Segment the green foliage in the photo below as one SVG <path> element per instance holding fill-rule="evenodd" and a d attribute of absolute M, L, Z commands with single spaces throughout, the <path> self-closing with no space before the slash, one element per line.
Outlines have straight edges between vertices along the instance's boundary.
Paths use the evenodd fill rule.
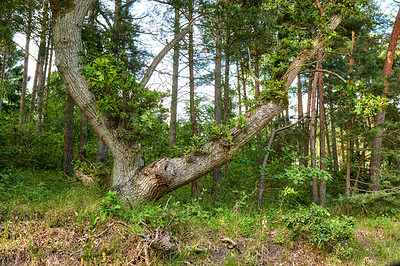
<path fill-rule="evenodd" d="M 336 244 L 346 240 L 350 240 L 354 238 L 354 233 L 356 230 L 354 217 L 338 216 L 331 213 L 328 209 L 313 204 L 308 208 L 304 207 L 293 213 L 285 215 L 282 220 L 293 233 L 295 237 L 303 237 L 310 243 L 315 245 L 318 247 L 334 247 Z"/>
<path fill-rule="evenodd" d="M 102 220 L 105 220 L 105 218 L 111 215 L 115 216 L 117 217 L 122 215 L 121 203 L 116 191 L 109 191 L 100 201 L 99 208 L 99 212 L 100 210 Z"/>
<path fill-rule="evenodd" d="M 150 90 L 137 83 L 135 78 L 126 66 L 123 60 L 119 60 L 113 53 L 107 52 L 95 55 L 85 55 L 86 59 L 85 65 L 81 70 L 83 74 L 89 79 L 90 89 L 95 96 L 99 107 L 99 111 L 107 117 L 111 126 L 115 129 L 119 137 L 130 142 L 134 142 L 140 140 L 147 143 L 155 137 L 154 133 L 162 129 L 163 125 L 159 122 L 163 117 L 166 110 L 161 106 L 161 101 L 167 94 Z"/>

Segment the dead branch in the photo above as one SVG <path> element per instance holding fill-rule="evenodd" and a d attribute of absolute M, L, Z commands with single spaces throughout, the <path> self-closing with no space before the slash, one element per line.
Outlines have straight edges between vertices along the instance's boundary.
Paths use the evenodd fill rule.
<path fill-rule="evenodd" d="M 228 243 L 227 246 L 228 249 L 232 249 L 236 247 L 237 245 L 237 243 L 231 239 L 229 238 L 223 238 L 222 240 L 221 238 L 221 242 L 226 243 Z"/>
<path fill-rule="evenodd" d="M 342 77 L 336 73 L 328 70 L 322 69 L 312 69 L 308 70 L 305 70 L 298 73 L 301 74 L 315 72 L 322 72 L 330 74 L 334 76 L 335 76 L 341 80 L 341 81 L 346 82 L 346 80 Z"/>

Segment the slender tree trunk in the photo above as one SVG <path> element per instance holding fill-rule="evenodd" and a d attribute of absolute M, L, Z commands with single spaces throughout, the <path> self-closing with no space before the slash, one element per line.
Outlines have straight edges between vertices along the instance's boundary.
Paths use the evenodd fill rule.
<path fill-rule="evenodd" d="M 331 114 L 330 117 L 332 133 L 332 154 L 334 169 L 335 172 L 339 171 L 339 164 L 337 147 L 336 132 L 336 124 L 334 116 L 334 109 L 332 101 L 330 103 Z"/>
<path fill-rule="evenodd" d="M 100 163 L 103 165 L 105 165 L 107 163 L 108 159 L 108 148 L 104 142 L 100 139 L 99 139 L 97 148 L 96 159 L 96 163 Z"/>
<path fill-rule="evenodd" d="M 38 55 L 35 72 L 31 97 L 29 112 L 30 114 L 30 122 L 32 122 L 33 121 L 35 106 L 37 91 L 38 84 L 38 80 L 40 64 L 41 62 L 40 63 L 39 53 Z"/>
<path fill-rule="evenodd" d="M 237 85 L 238 99 L 239 115 L 242 115 L 242 104 L 241 97 L 240 82 L 240 78 L 239 63 L 240 62 L 236 61 L 236 65 L 237 81 Z"/>
<path fill-rule="evenodd" d="M 53 43 L 51 40 L 51 45 L 49 50 L 50 56 L 48 67 L 49 68 L 48 71 L 47 76 L 46 89 L 44 103 L 44 112 L 43 123 L 46 123 L 48 120 L 48 100 L 50 92 L 50 91 L 51 73 L 52 75 L 51 69 L 53 58 Z"/>
<path fill-rule="evenodd" d="M 3 90 L 3 85 L 5 78 L 6 61 L 7 53 L 7 49 L 6 42 L 4 42 L 3 49 L 3 56 L 1 68 L 0 81 L 0 114 L 2 110 L 2 106 L 3 98 L 2 100 Z"/>
<path fill-rule="evenodd" d="M 384 130 L 383 125 L 385 122 L 385 106 L 382 111 L 377 113 L 375 124 L 375 129 L 380 131 L 380 135 L 373 140 L 372 149 L 372 154 L 371 158 L 370 167 L 371 182 L 373 185 L 372 190 L 376 191 L 380 191 L 381 181 L 381 156 L 383 137 Z M 386 57 L 383 72 L 384 82 L 385 86 L 381 97 L 386 98 L 388 94 L 390 85 L 387 77 L 392 72 L 393 62 L 396 50 L 398 40 L 400 33 L 400 9 L 399 9 L 394 25 L 392 32 Z"/>
<path fill-rule="evenodd" d="M 222 107 L 221 109 L 222 101 L 222 57 L 221 53 L 222 47 L 222 18 L 220 13 L 218 16 L 217 28 L 216 39 L 216 46 L 215 69 L 215 88 L 214 107 L 215 119 L 217 124 L 221 124 L 222 120 Z M 219 196 L 221 192 L 220 186 L 221 184 L 221 168 L 214 169 L 213 178 L 215 186 L 214 191 Z M 220 4 L 219 8 L 219 12 L 223 11 L 222 10 L 222 6 Z"/>
<path fill-rule="evenodd" d="M 311 166 L 312 168 L 316 168 L 316 107 L 316 94 L 318 83 L 318 72 L 315 72 L 314 76 L 314 80 L 312 85 L 311 106 L 310 136 L 310 148 Z M 318 178 L 313 176 L 312 181 L 312 198 L 313 202 L 317 204 L 319 203 L 318 194 Z M 320 66 L 320 60 L 318 60 L 316 69 L 321 69 Z"/>
<path fill-rule="evenodd" d="M 171 113 L 170 121 L 169 138 L 169 143 L 172 147 L 176 145 L 176 134 L 177 118 L 177 114 L 178 82 L 179 60 L 179 46 L 178 44 L 174 46 L 173 63 L 173 78 L 172 82 L 171 103 L 171 109 L 170 107 Z M 178 8 L 175 8 L 174 30 L 175 38 L 179 34 L 179 30 L 180 26 L 179 17 L 180 16 Z"/>
<path fill-rule="evenodd" d="M 323 72 L 318 72 L 318 80 L 319 112 L 320 134 L 320 168 L 322 171 L 326 171 L 326 167 L 325 158 L 326 160 L 325 141 L 326 138 L 325 133 L 325 118 L 324 99 L 324 95 L 323 88 L 324 84 L 323 79 Z M 320 183 L 320 189 L 319 193 L 321 206 L 326 207 L 326 180 L 324 176 L 321 176 Z M 321 49 L 318 53 L 318 60 L 320 69 L 322 69 L 322 53 Z"/>
<path fill-rule="evenodd" d="M 247 101 L 246 86 L 246 82 L 244 72 L 244 65 L 241 59 L 240 58 L 241 72 L 242 83 L 243 91 L 243 98 L 245 110 L 245 112 L 246 114 L 248 110 Z"/>
<path fill-rule="evenodd" d="M 67 91 L 66 96 L 65 117 L 64 140 L 63 161 L 62 160 L 63 167 L 63 171 L 66 176 L 71 177 L 73 176 L 73 148 L 74 145 L 73 140 L 73 126 L 74 106 L 74 102 L 71 96 L 70 96 Z"/>
<path fill-rule="evenodd" d="M 29 48 L 29 47 L 31 35 L 32 10 L 31 12 L 32 6 L 32 1 L 30 0 L 29 3 L 29 11 L 27 24 L 26 33 L 25 53 L 24 58 L 24 66 L 23 79 L 21 93 L 20 108 L 19 127 L 18 129 L 20 133 L 22 131 L 22 127 L 25 121 L 25 115 L 26 95 L 26 91 L 28 78 Z"/>
<path fill-rule="evenodd" d="M 192 136 L 198 135 L 197 134 L 197 127 L 195 111 L 195 97 L 194 93 L 195 89 L 194 84 L 194 50 L 193 31 L 193 27 L 191 27 L 191 31 L 188 33 L 189 45 L 189 49 L 188 53 L 189 59 L 189 75 L 190 97 L 190 112 L 191 124 Z M 193 199 L 197 199 L 198 197 L 198 185 L 197 180 L 193 180 L 191 184 L 191 195 Z M 193 0 L 189 0 L 189 11 L 188 18 L 190 22 L 193 18 Z"/>
<path fill-rule="evenodd" d="M 301 119 L 303 116 L 303 104 L 301 86 L 301 80 L 300 73 L 297 78 L 297 91 L 298 111 L 298 119 Z M 303 157 L 305 149 L 304 144 L 305 146 L 305 138 L 303 133 L 304 129 L 304 125 L 303 125 L 300 127 L 302 131 L 298 138 L 299 142 L 299 146 L 300 160 L 299 162 L 301 166 L 304 166 L 305 164 L 305 160 Z"/>
<path fill-rule="evenodd" d="M 232 138 L 230 147 L 226 146 L 226 138 L 210 141 L 200 148 L 204 151 L 208 151 L 203 154 L 191 154 L 190 163 L 184 157 L 170 158 L 165 157 L 144 167 L 143 154 L 137 153 L 132 153 L 132 147 L 126 147 L 117 137 L 115 129 L 109 127 L 106 118 L 99 110 L 94 96 L 89 90 L 89 83 L 79 72 L 79 52 L 81 48 L 81 31 L 83 21 L 94 1 L 90 0 L 73 0 L 68 2 L 62 1 L 51 1 L 53 14 L 53 27 L 54 45 L 57 59 L 56 64 L 67 87 L 67 91 L 73 96 L 75 102 L 88 119 L 89 123 L 97 135 L 101 137 L 110 150 L 113 156 L 113 165 L 111 179 L 112 188 L 119 193 L 122 199 L 141 200 L 149 200 L 158 198 L 201 177 L 219 167 L 232 158 L 247 143 L 269 124 L 272 119 L 281 111 L 284 104 L 271 101 L 256 107 L 254 111 L 248 114 L 246 126 L 233 128 L 230 133 Z M 292 62 L 282 81 L 285 86 L 285 90 L 289 88 L 299 71 L 301 66 L 316 54 L 317 50 L 321 49 L 326 42 L 324 33 L 318 32 L 310 47 L 301 52 Z M 145 86 L 158 63 L 171 48 L 188 32 L 190 28 L 185 28 L 179 36 L 166 45 L 153 61 L 140 82 Z M 335 29 L 342 19 L 342 14 L 335 14 L 328 23 L 328 32 Z M 140 145 L 140 143 L 135 143 L 131 145 Z"/>
<path fill-rule="evenodd" d="M 259 59 L 258 50 L 257 39 L 255 36 L 254 41 L 254 58 L 255 56 L 254 65 L 255 65 L 254 68 L 255 76 L 258 78 L 256 79 L 255 80 L 255 97 L 258 97 L 259 95 L 260 86 L 259 79 Z"/>
<path fill-rule="evenodd" d="M 44 96 L 45 80 L 48 63 L 49 51 L 51 39 L 49 38 L 48 37 L 48 41 L 46 46 L 45 39 L 46 22 L 47 18 L 47 8 L 46 8 L 45 12 L 46 16 L 43 23 L 42 27 L 43 33 L 42 31 L 43 37 L 44 46 L 43 57 L 43 63 L 41 64 L 41 68 L 39 72 L 38 85 L 37 102 L 36 121 L 35 132 L 36 136 L 41 134 L 43 107 Z M 47 7 L 47 0 L 45 3 L 46 7 Z M 40 46 L 42 46 L 42 39 L 41 42 Z"/>
<path fill-rule="evenodd" d="M 88 130 L 88 121 L 86 117 L 82 112 L 81 115 L 81 129 L 80 136 L 79 153 L 79 157 L 82 159 L 86 159 L 87 157 L 87 148 Z"/>

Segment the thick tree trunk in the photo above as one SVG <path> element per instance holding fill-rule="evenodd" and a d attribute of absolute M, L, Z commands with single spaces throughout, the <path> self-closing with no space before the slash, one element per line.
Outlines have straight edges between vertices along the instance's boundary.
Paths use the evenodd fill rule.
<path fill-rule="evenodd" d="M 19 128 L 19 132 L 23 131 L 22 130 L 22 127 L 25 122 L 25 115 L 26 95 L 26 91 L 28 78 L 28 74 L 29 52 L 29 47 L 32 28 L 31 30 L 32 15 L 32 11 L 31 5 L 32 7 L 32 1 L 30 0 L 29 3 L 29 11 L 27 24 L 26 33 L 25 53 L 24 58 L 24 66 L 23 79 L 21 93 L 20 107 Z"/>
<path fill-rule="evenodd" d="M 373 185 L 372 189 L 375 191 L 380 191 L 381 167 L 381 154 L 383 138 L 383 131 L 384 133 L 383 125 L 385 121 L 385 106 L 382 111 L 377 113 L 375 124 L 375 129 L 381 132 L 378 137 L 374 138 L 372 146 L 372 153 L 370 165 L 370 169 L 371 181 Z M 394 25 L 392 32 L 386 57 L 383 72 L 384 82 L 385 86 L 381 97 L 386 98 L 388 94 L 389 90 L 389 82 L 387 76 L 392 72 L 393 62 L 396 50 L 398 40 L 400 33 L 400 9 L 399 9 Z"/>
<path fill-rule="evenodd" d="M 63 159 L 62 163 L 63 169 L 64 174 L 69 177 L 73 177 L 73 163 L 72 165 L 73 159 L 73 124 L 74 106 L 74 102 L 71 96 L 67 93 L 66 94 L 65 119 L 64 138 L 64 142 Z"/>
<path fill-rule="evenodd" d="M 324 86 L 323 79 L 323 73 L 319 71 L 318 84 L 319 107 L 319 112 L 320 134 L 320 169 L 324 171 L 326 170 L 326 166 L 325 161 L 326 157 L 325 146 L 325 138 L 326 140 L 325 131 L 325 118 L 324 99 L 323 84 Z M 321 176 L 320 183 L 320 189 L 319 193 L 321 206 L 326 207 L 326 180 L 324 176 Z M 321 49 L 318 53 L 318 60 L 320 63 L 321 70 L 322 68 L 322 52 Z"/>
<path fill-rule="evenodd" d="M 53 19 L 54 45 L 57 59 L 56 63 L 69 92 L 77 105 L 86 115 L 90 124 L 97 135 L 101 138 L 111 151 L 113 157 L 112 184 L 113 189 L 117 191 L 123 199 L 128 198 L 135 200 L 149 200 L 158 198 L 211 172 L 222 165 L 230 159 L 248 142 L 254 137 L 273 119 L 283 106 L 276 101 L 272 101 L 259 106 L 252 112 L 246 115 L 247 119 L 247 125 L 243 127 L 237 127 L 231 130 L 232 140 L 229 144 L 225 138 L 210 141 L 202 147 L 203 152 L 190 155 L 190 161 L 183 157 L 173 158 L 163 158 L 143 168 L 144 164 L 142 154 L 134 154 L 117 140 L 114 131 L 107 128 L 107 121 L 99 111 L 94 97 L 90 91 L 88 81 L 79 73 L 79 58 L 78 53 L 81 47 L 81 41 L 80 36 L 83 20 L 94 0 L 76 0 L 70 1 L 52 0 Z M 299 62 L 305 62 L 315 54 L 317 50 L 323 47 L 325 39 L 318 35 L 312 46 L 292 61 L 298 66 Z M 176 38 L 157 56 L 142 80 L 148 81 L 154 68 L 161 59 L 165 51 L 173 47 L 177 42 Z M 290 67 L 294 77 L 286 73 L 284 81 L 287 89 L 298 74 L 299 67 Z M 335 15 L 329 24 L 333 26 L 329 29 L 333 29 L 341 22 L 341 15 Z"/>
<path fill-rule="evenodd" d="M 172 147 L 176 145 L 176 135 L 177 113 L 178 90 L 178 82 L 179 60 L 179 46 L 178 44 L 174 46 L 173 63 L 173 75 L 172 80 L 171 103 L 171 109 L 170 107 L 171 113 L 170 121 L 169 138 L 169 143 Z M 175 38 L 179 33 L 179 29 L 180 25 L 179 16 L 180 16 L 178 8 L 175 8 L 174 29 Z"/>

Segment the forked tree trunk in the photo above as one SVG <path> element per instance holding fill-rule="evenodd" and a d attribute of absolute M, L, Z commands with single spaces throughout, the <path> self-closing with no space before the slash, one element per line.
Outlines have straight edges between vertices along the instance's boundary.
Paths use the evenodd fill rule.
<path fill-rule="evenodd" d="M 371 181 L 373 185 L 372 189 L 376 191 L 380 190 L 381 176 L 381 159 L 382 157 L 380 153 L 382 149 L 383 135 L 383 125 L 385 121 L 385 106 L 382 111 L 377 113 L 375 124 L 375 129 L 380 130 L 380 135 L 373 140 L 372 149 L 372 153 L 370 165 L 370 169 Z M 399 9 L 394 25 L 392 32 L 386 57 L 383 72 L 384 82 L 385 86 L 384 90 L 382 94 L 382 98 L 386 98 L 388 94 L 389 90 L 389 82 L 387 77 L 392 71 L 393 62 L 396 50 L 397 43 L 400 33 L 400 9 Z"/>
<path fill-rule="evenodd" d="M 190 161 L 183 157 L 173 158 L 163 158 L 144 167 L 142 154 L 132 154 L 131 149 L 123 145 L 117 140 L 115 132 L 107 127 L 107 121 L 99 111 L 94 96 L 89 90 L 88 81 L 80 74 L 78 53 L 81 48 L 81 31 L 83 20 L 94 0 L 74 0 L 70 1 L 52 0 L 51 5 L 53 12 L 53 32 L 57 66 L 67 86 L 67 90 L 73 97 L 77 106 L 84 112 L 90 124 L 97 135 L 101 137 L 110 150 L 113 156 L 112 187 L 124 199 L 129 198 L 133 200 L 149 200 L 158 198 L 211 172 L 222 165 L 230 159 L 248 142 L 270 122 L 283 107 L 276 100 L 263 104 L 247 115 L 247 125 L 242 128 L 238 127 L 231 129 L 232 142 L 228 146 L 225 138 L 211 141 L 202 147 L 203 153 L 190 155 Z M 325 39 L 322 34 L 318 34 L 311 47 L 304 51 L 292 61 L 293 66 L 289 67 L 291 73 L 286 74 L 284 80 L 286 88 L 290 86 L 302 65 L 317 52 L 317 50 L 323 47 Z M 167 50 L 172 48 L 178 40 L 174 39 L 156 58 L 142 80 L 142 83 L 146 85 L 155 67 Z M 327 30 L 332 30 L 342 21 L 342 15 L 338 14 L 333 16 L 329 24 L 333 25 Z M 182 37 L 189 30 L 185 30 L 178 36 Z"/>

